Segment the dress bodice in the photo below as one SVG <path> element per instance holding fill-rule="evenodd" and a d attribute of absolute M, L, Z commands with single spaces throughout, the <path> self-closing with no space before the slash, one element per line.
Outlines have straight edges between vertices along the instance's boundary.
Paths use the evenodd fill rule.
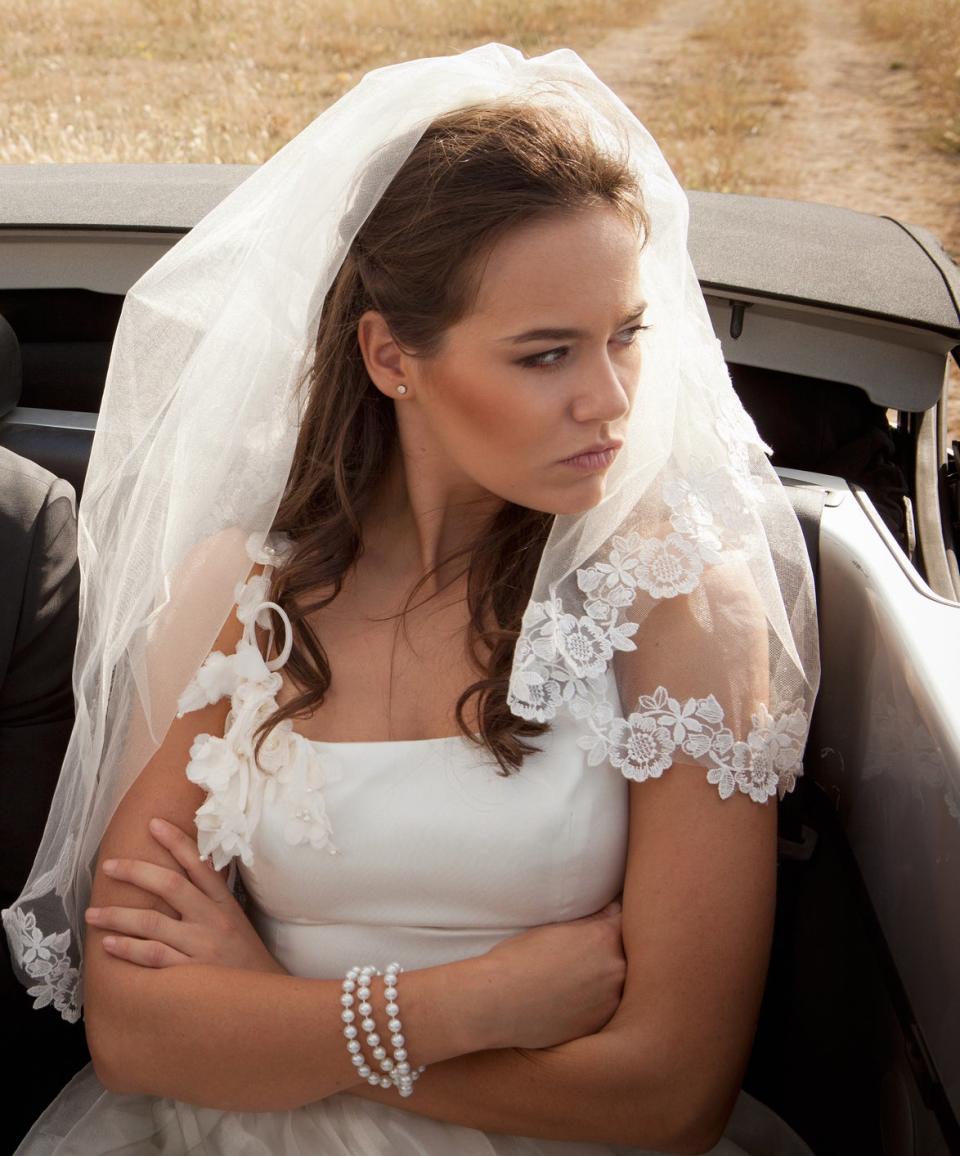
<path fill-rule="evenodd" d="M 628 782 L 613 765 L 590 765 L 577 721 L 567 713 L 556 718 L 517 771 L 503 776 L 491 752 L 462 735 L 414 741 L 332 742 L 308 740 L 286 719 L 272 729 L 254 759 L 253 732 L 274 711 L 291 634 L 278 657 L 268 663 L 257 644 L 254 622 L 262 622 L 269 577 L 269 570 L 238 587 L 236 612 L 245 629 L 233 655 L 211 654 L 181 698 L 181 713 L 229 694 L 231 703 L 223 736 L 199 735 L 191 748 L 187 777 L 208 791 L 196 817 L 200 850 L 218 869 L 235 858 L 253 906 L 252 917 L 269 949 L 291 973 L 320 978 L 338 976 L 358 961 L 381 966 L 395 957 L 409 970 L 481 954 L 507 936 L 536 925 L 573 919 L 597 911 L 622 890 L 627 842 Z"/>
<path fill-rule="evenodd" d="M 265 806 L 252 843 L 253 865 L 241 868 L 244 884 L 255 904 L 257 928 L 273 953 L 292 973 L 320 977 L 337 977 L 358 960 L 381 966 L 396 956 L 408 970 L 479 955 L 504 937 L 538 924 L 572 919 L 598 910 L 622 889 L 627 839 L 627 782 L 613 767 L 588 767 L 573 724 L 565 721 L 537 740 L 542 749 L 526 758 L 520 770 L 504 778 L 489 752 L 460 736 L 420 741 L 312 744 L 329 770 L 324 798 L 337 849 L 332 855 L 305 843 L 290 845 L 284 811 Z"/>

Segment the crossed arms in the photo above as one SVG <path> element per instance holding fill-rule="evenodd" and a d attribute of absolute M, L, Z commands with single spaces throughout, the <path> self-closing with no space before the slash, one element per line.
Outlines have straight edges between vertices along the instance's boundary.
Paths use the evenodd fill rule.
<path fill-rule="evenodd" d="M 719 1139 L 738 1092 L 751 1048 L 768 959 L 775 902 L 776 808 L 738 795 L 724 801 L 706 784 L 703 769 L 676 764 L 658 780 L 630 784 L 629 845 L 623 895 L 622 934 L 627 973 L 618 1009 L 600 1030 L 549 1048 L 524 1049 L 499 1036 L 503 1025 L 479 1022 L 473 1012 L 498 979 L 482 957 L 404 975 L 404 1022 L 413 1061 L 430 1065 L 409 1100 L 358 1082 L 342 1044 L 338 980 L 308 980 L 279 973 L 205 963 L 155 968 L 140 966 L 104 951 L 100 930 L 89 931 L 85 968 L 88 1037 L 97 1071 L 106 1086 L 122 1092 L 142 1091 L 226 1109 L 261 1110 L 292 1108 L 340 1092 L 376 1099 L 407 1111 L 488 1131 L 548 1138 L 627 1144 L 678 1152 L 704 1152 Z M 188 833 L 203 795 L 182 773 L 196 733 L 222 733 L 227 705 L 218 704 L 179 719 L 123 801 L 105 836 L 94 886 L 93 903 L 169 911 L 158 895 L 108 877 L 100 867 L 108 857 L 178 866 L 148 833 L 148 821 L 158 815 Z M 684 607 L 665 607 L 676 619 L 664 636 L 682 641 Z M 760 669 L 755 654 L 738 656 L 748 669 Z M 223 634 L 216 647 L 230 649 L 230 639 Z"/>

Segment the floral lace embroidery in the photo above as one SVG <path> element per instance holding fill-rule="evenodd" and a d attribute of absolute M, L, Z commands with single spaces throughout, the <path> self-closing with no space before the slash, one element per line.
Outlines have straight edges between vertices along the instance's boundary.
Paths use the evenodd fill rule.
<path fill-rule="evenodd" d="M 27 995 L 34 997 L 33 1009 L 39 1009 L 52 1004 L 65 1020 L 72 1023 L 79 1019 L 82 1002 L 80 971 L 71 966 L 68 952 L 71 940 L 70 930 L 45 935 L 37 925 L 35 913 L 16 908 L 6 914 L 5 922 L 14 960 L 25 973 L 41 982 L 28 988 Z"/>
<path fill-rule="evenodd" d="M 801 701 L 791 703 L 774 718 L 762 703 L 751 717 L 752 729 L 742 742 L 724 724 L 724 710 L 714 696 L 678 701 L 663 685 L 638 700 L 638 709 L 625 718 L 615 717 L 603 678 L 616 651 L 633 651 L 637 623 L 621 619 L 622 611 L 634 603 L 639 590 L 658 600 L 691 593 L 699 584 L 705 568 L 720 561 L 722 550 L 736 548 L 755 525 L 754 503 L 762 500 L 748 466 L 745 433 L 731 427 L 720 432 L 732 443 L 743 446 L 742 460 L 711 470 L 694 463 L 686 475 L 664 482 L 661 495 L 669 511 L 671 532 L 662 537 L 614 536 L 608 558 L 576 572 L 585 615 L 566 613 L 561 598 L 530 602 L 524 615 L 508 697 L 511 710 L 522 717 L 545 723 L 563 706 L 584 723 L 587 732 L 579 740 L 593 766 L 607 759 L 627 777 L 639 781 L 660 776 L 673 762 L 677 749 L 708 768 L 707 779 L 725 799 L 738 790 L 758 803 L 793 790 L 802 770 L 802 752 L 809 721 Z"/>
<path fill-rule="evenodd" d="M 238 856 L 247 867 L 254 863 L 251 841 L 265 806 L 283 809 L 284 837 L 291 846 L 306 845 L 336 854 L 323 794 L 324 786 L 339 774 L 324 762 L 315 746 L 293 730 L 291 720 L 283 720 L 271 730 L 255 760 L 253 736 L 260 723 L 275 711 L 282 678 L 275 670 L 287 660 L 288 648 L 282 658 L 268 664 L 258 648 L 253 623 L 269 627 L 267 594 L 269 570 L 236 587 L 236 615 L 244 625 L 244 633 L 233 655 L 211 652 L 178 701 L 178 717 L 230 695 L 231 705 L 222 737 L 202 733 L 193 740 L 186 776 L 209 793 L 196 813 L 199 851 L 219 869 Z M 252 560 L 272 564 L 283 551 L 275 546 L 251 553 Z"/>
<path fill-rule="evenodd" d="M 745 742 L 736 740 L 731 730 L 724 726 L 724 711 L 713 695 L 703 699 L 690 698 L 683 702 L 670 696 L 665 687 L 658 687 L 653 695 L 639 697 L 639 710 L 625 718 L 612 718 L 605 726 L 593 725 L 592 734 L 581 737 L 580 745 L 589 751 L 588 761 L 595 764 L 606 758 L 627 777 L 639 782 L 658 777 L 671 766 L 677 749 L 699 762 L 708 760 L 707 782 L 717 785 L 721 798 L 729 798 L 737 789 L 760 804 L 778 792 L 780 798 L 793 789 L 799 773 L 808 719 L 798 703 L 773 719 L 763 704 L 752 717 L 752 728 Z"/>

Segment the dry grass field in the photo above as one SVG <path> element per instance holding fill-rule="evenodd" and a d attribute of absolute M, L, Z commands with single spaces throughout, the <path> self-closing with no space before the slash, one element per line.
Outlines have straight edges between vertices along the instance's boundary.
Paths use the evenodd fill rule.
<path fill-rule="evenodd" d="M 892 68 L 910 69 L 920 79 L 931 110 L 929 141 L 936 147 L 953 154 L 960 153 L 960 0 L 870 0 L 862 6 L 865 26 L 893 50 Z"/>
<path fill-rule="evenodd" d="M 502 40 L 532 54 L 569 44 L 589 44 L 607 29 L 641 19 L 654 9 L 650 0 L 429 0 L 228 0 L 0 0 L 4 36 L 0 45 L 0 162 L 24 161 L 207 162 L 259 163 L 267 158 L 371 68 L 402 59 L 455 52 L 492 40 Z"/>
<path fill-rule="evenodd" d="M 0 163 L 53 161 L 184 162 L 261 162 L 371 68 L 403 58 L 461 50 L 490 40 L 506 41 L 532 54 L 566 44 L 578 50 L 651 128 L 681 180 L 688 187 L 819 200 L 894 216 L 928 227 L 960 259 L 960 0 L 402 0 L 60 0 L 0 0 Z M 954 390 L 953 436 L 960 437 L 960 391 Z"/>

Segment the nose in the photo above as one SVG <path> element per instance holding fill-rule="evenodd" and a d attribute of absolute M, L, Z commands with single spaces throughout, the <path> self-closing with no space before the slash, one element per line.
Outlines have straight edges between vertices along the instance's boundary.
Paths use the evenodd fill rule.
<path fill-rule="evenodd" d="M 627 367 L 616 367 L 605 351 L 590 371 L 579 378 L 577 391 L 571 403 L 571 415 L 578 423 L 612 423 L 622 418 L 629 412 L 633 390 L 627 380 Z"/>

